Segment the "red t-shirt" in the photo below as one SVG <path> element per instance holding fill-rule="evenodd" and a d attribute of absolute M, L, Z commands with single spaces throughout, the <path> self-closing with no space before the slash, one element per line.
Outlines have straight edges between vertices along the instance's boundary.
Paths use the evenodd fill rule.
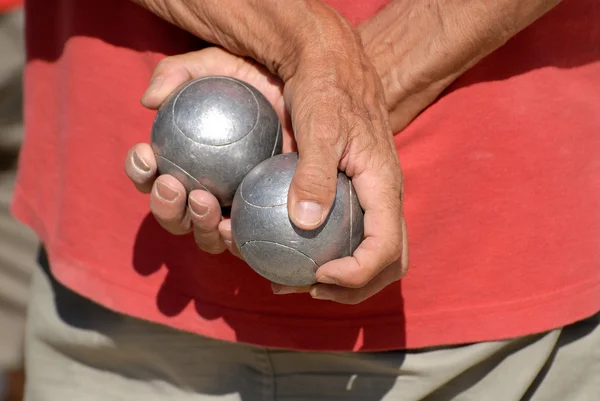
<path fill-rule="evenodd" d="M 23 0 L 0 0 L 0 13 L 11 10 L 15 8 L 19 8 L 23 4 Z"/>
<path fill-rule="evenodd" d="M 25 77 L 25 137 L 13 207 L 15 215 L 35 230 L 48 249 L 54 274 L 62 283 L 108 308 L 148 320 L 219 339 L 307 350 L 369 350 L 398 349 L 499 339 L 547 330 L 590 316 L 600 309 L 600 112 L 600 4 L 595 0 L 566 1 L 461 77 L 395 141 L 406 176 L 406 211 L 411 249 L 411 270 L 406 278 L 359 305 L 348 306 L 311 299 L 307 294 L 273 296 L 268 282 L 230 254 L 212 256 L 198 251 L 191 236 L 175 237 L 162 230 L 148 211 L 148 197 L 137 192 L 124 174 L 123 165 L 128 149 L 137 142 L 148 142 L 154 113 L 138 104 L 155 64 L 164 56 L 197 49 L 202 43 L 127 1 L 77 2 L 62 0 L 30 0 L 26 2 L 28 60 Z M 372 15 L 385 1 L 329 1 L 355 23 Z"/>

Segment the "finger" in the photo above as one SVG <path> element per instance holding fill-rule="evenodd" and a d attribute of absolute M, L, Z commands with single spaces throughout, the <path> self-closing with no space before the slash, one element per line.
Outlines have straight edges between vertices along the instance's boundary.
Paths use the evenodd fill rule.
<path fill-rule="evenodd" d="M 402 266 L 401 261 L 396 261 L 387 267 L 382 271 L 367 284 L 363 287 L 355 289 L 343 287 L 335 285 L 317 284 L 310 289 L 310 295 L 315 299 L 324 300 L 328 300 L 340 303 L 353 305 L 362 302 L 371 297 L 393 283 L 399 280 L 402 276 Z"/>
<path fill-rule="evenodd" d="M 244 66 L 245 60 L 219 48 L 213 47 L 201 50 L 164 58 L 157 65 L 152 75 L 149 86 L 143 96 L 141 101 L 144 106 L 151 109 L 157 109 L 166 98 L 174 90 L 181 85 L 190 80 L 212 75 L 218 75 L 233 76 L 237 75 L 239 70 Z"/>
<path fill-rule="evenodd" d="M 150 193 L 157 173 L 157 166 L 154 154 L 149 144 L 141 143 L 143 144 L 138 144 L 131 148 L 125 162 L 125 170 L 127 175 L 141 193 Z"/>
<path fill-rule="evenodd" d="M 323 106 L 332 102 L 321 101 L 317 103 L 315 99 L 304 98 L 299 94 L 295 104 L 292 108 L 293 114 L 292 118 L 296 137 L 299 160 L 290 187 L 288 195 L 288 213 L 292 222 L 300 229 L 313 230 L 319 227 L 328 215 L 333 203 L 336 192 L 338 168 L 343 149 L 345 144 L 338 140 L 345 128 L 342 123 L 340 115 L 335 110 L 327 109 Z M 286 92 L 286 96 L 293 96 L 290 91 Z M 310 102 L 314 102 L 318 107 L 311 106 Z"/>
<path fill-rule="evenodd" d="M 402 177 L 400 171 L 393 168 L 394 163 L 387 163 L 377 168 L 372 168 L 358 174 L 352 179 L 360 203 L 365 211 L 364 220 L 365 237 L 352 256 L 331 261 L 321 266 L 316 273 L 318 282 L 329 284 L 335 284 L 352 288 L 359 288 L 364 286 L 384 268 L 401 258 L 402 265 L 401 272 L 405 273 L 408 267 L 408 252 L 402 253 L 408 247 L 406 226 L 403 215 L 402 200 Z"/>
<path fill-rule="evenodd" d="M 319 227 L 324 221 L 332 207 L 336 192 L 338 170 L 337 166 L 338 162 L 336 158 L 326 154 L 324 148 L 316 151 L 310 146 L 303 146 L 298 140 L 299 159 L 297 167 L 289 189 L 288 202 L 288 212 L 292 221 L 298 228 L 306 230 L 313 230 Z"/>
<path fill-rule="evenodd" d="M 171 233 L 177 235 L 182 235 L 191 232 L 191 221 L 186 206 L 186 191 L 182 184 L 172 176 L 168 175 L 161 175 L 155 180 L 150 197 L 150 209 L 161 226 Z"/>
<path fill-rule="evenodd" d="M 231 227 L 231 219 L 225 217 L 219 224 L 218 228 L 221 237 L 225 245 L 230 252 L 235 256 L 243 260 L 243 258 L 235 241 L 232 234 Z"/>
<path fill-rule="evenodd" d="M 218 228 L 219 223 L 222 219 L 221 210 L 218 200 L 212 194 L 207 191 L 201 190 L 193 190 L 189 196 L 189 212 L 193 225 L 193 229 L 195 240 L 199 248 L 206 252 L 213 254 L 218 254 L 223 252 L 227 248 L 221 238 Z"/>

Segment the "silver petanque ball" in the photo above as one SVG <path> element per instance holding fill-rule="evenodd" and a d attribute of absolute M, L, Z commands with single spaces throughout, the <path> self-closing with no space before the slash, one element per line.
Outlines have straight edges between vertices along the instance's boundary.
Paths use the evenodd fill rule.
<path fill-rule="evenodd" d="M 242 255 L 251 268 L 270 281 L 283 285 L 294 286 L 307 286 L 316 283 L 315 273 L 318 267 L 329 261 L 351 255 L 363 239 L 363 212 L 350 179 L 340 171 L 337 177 L 337 189 L 334 204 L 326 221 L 315 231 L 305 231 L 298 228 L 289 219 L 287 205 L 288 192 L 298 161 L 298 153 L 286 153 L 278 155 L 263 162 L 250 171 L 236 192 L 231 211 L 232 233 Z"/>
<path fill-rule="evenodd" d="M 212 76 L 191 81 L 176 89 L 163 103 L 158 111 L 153 124 L 151 136 L 151 145 L 156 156 L 159 174 L 171 174 L 182 183 L 188 192 L 197 189 L 208 190 L 218 199 L 223 208 L 231 205 L 235 192 L 247 173 L 261 162 L 282 152 L 282 136 L 280 122 L 275 111 L 267 99 L 254 87 L 237 79 L 221 76 Z"/>

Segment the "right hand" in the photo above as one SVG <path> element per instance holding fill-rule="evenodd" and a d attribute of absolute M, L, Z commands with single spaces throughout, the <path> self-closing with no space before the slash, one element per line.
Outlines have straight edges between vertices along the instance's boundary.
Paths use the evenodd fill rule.
<path fill-rule="evenodd" d="M 233 54 L 254 59 L 282 81 L 285 106 L 289 111 L 298 150 L 299 160 L 288 194 L 288 214 L 295 227 L 306 230 L 315 230 L 323 224 L 333 204 L 336 191 L 336 177 L 339 170 L 344 171 L 351 179 L 364 212 L 364 239 L 352 256 L 328 262 L 317 270 L 316 277 L 320 284 L 314 291 L 334 290 L 346 302 L 360 302 L 403 276 L 408 269 L 406 228 L 403 213 L 403 179 L 389 121 L 381 80 L 365 51 L 357 30 L 340 14 L 320 0 L 298 0 L 287 2 L 276 0 L 207 0 L 202 2 L 187 0 L 135 0 L 154 13 L 207 41 L 222 46 Z"/>
<path fill-rule="evenodd" d="M 181 235 L 193 232 L 196 242 L 201 250 L 217 255 L 227 249 L 236 256 L 241 257 L 237 248 L 233 242 L 230 219 L 223 217 L 217 199 L 207 191 L 195 190 L 190 193 L 186 203 L 186 191 L 181 183 L 171 175 L 157 175 L 157 163 L 150 145 L 146 143 L 140 143 L 131 148 L 125 163 L 125 171 L 140 192 L 150 194 L 150 209 L 160 225 L 172 234 Z M 275 109 L 282 124 L 283 140 L 283 152 L 290 152 L 294 150 L 293 137 L 290 127 L 289 118 L 284 105 L 281 81 L 256 63 L 233 55 L 222 49 L 215 47 L 163 59 L 155 69 L 150 85 L 142 100 L 142 104 L 149 109 L 157 109 L 170 93 L 180 85 L 190 80 L 212 75 L 224 75 L 237 78 L 257 88 L 268 99 Z"/>

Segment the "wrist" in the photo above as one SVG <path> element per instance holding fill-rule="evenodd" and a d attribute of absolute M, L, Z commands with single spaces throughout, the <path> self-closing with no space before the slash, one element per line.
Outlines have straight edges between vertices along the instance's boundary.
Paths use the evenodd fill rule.
<path fill-rule="evenodd" d="M 279 31 L 285 33 L 285 37 L 280 47 L 284 49 L 280 53 L 268 43 L 258 41 L 258 49 L 253 53 L 266 55 L 267 59 L 257 60 L 286 82 L 292 78 L 300 67 L 309 67 L 313 70 L 317 67 L 323 71 L 326 77 L 326 70 L 335 70 L 337 64 L 346 60 L 359 57 L 359 54 L 364 53 L 356 28 L 333 8 L 320 0 L 308 0 L 289 2 L 274 0 L 278 7 L 285 8 L 281 15 L 288 18 L 283 19 Z"/>
<path fill-rule="evenodd" d="M 252 58 L 285 81 L 294 75 L 299 64 L 306 58 L 312 58 L 325 50 L 336 37 L 342 36 L 351 29 L 349 24 L 329 6 L 318 0 L 300 0 L 288 2 L 277 0 L 248 0 L 234 1 L 212 0 L 131 0 L 166 20 L 210 43 L 216 44 L 239 56 Z"/>

